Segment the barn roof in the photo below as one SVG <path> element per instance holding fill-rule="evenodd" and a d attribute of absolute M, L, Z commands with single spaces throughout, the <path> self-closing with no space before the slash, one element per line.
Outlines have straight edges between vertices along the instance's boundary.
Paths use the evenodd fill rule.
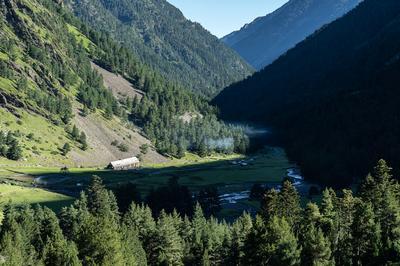
<path fill-rule="evenodd" d="M 114 161 L 110 163 L 114 168 L 117 167 L 121 167 L 128 166 L 130 165 L 139 163 L 139 159 L 136 157 L 130 157 L 132 158 L 127 158 L 122 160 Z"/>

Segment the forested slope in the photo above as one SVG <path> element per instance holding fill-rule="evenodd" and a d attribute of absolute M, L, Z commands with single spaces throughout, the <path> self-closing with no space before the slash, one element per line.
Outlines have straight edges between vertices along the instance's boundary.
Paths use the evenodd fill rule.
<path fill-rule="evenodd" d="M 188 150 L 205 154 L 215 150 L 231 152 L 241 146 L 245 149 L 246 139 L 242 131 L 219 122 L 215 116 L 215 111 L 205 100 L 183 88 L 167 81 L 136 58 L 130 50 L 114 42 L 108 35 L 94 31 L 81 22 L 61 6 L 52 1 L 18 0 L 1 0 L 0 35 L 0 157 L 15 160 L 22 160 L 41 165 L 105 165 L 111 160 L 138 155 L 154 162 L 166 160 L 152 149 L 146 154 L 141 154 L 140 146 L 151 144 L 142 135 L 150 139 L 159 152 L 175 156 L 182 155 Z M 91 62 L 95 62 L 110 71 L 119 74 L 131 83 L 133 87 L 144 95 L 141 99 L 132 97 L 115 97 L 110 89 L 105 87 L 102 78 L 98 72 L 92 69 Z M 231 139 L 230 147 L 211 147 L 207 142 L 219 137 Z M 178 118 L 188 112 L 201 114 L 201 118 L 193 119 L 189 124 Z"/>
<path fill-rule="evenodd" d="M 252 69 L 236 53 L 207 31 L 199 24 L 187 20 L 179 10 L 164 0 L 151 1 L 137 0 L 133 1 L 121 0 L 106 0 L 84 1 L 66 0 L 66 5 L 72 9 L 77 16 L 96 29 L 110 33 L 114 38 L 128 47 L 144 62 L 149 65 L 169 80 L 178 82 L 182 85 L 208 97 L 214 95 L 222 88 L 251 74 Z"/>
<path fill-rule="evenodd" d="M 399 113 L 397 109 L 400 95 L 397 86 L 399 77 L 400 29 L 400 3 L 396 1 L 387 1 L 367 0 L 346 16 L 332 23 L 295 47 L 270 66 L 250 78 L 225 89 L 215 100 L 226 118 L 248 120 L 266 123 L 276 127 L 276 133 L 282 136 L 290 156 L 300 163 L 305 175 L 311 179 L 328 181 L 337 185 L 352 182 L 352 178 L 364 173 L 378 157 L 385 157 L 394 165 L 399 165 L 400 158 L 395 151 L 399 149 L 398 143 Z"/>

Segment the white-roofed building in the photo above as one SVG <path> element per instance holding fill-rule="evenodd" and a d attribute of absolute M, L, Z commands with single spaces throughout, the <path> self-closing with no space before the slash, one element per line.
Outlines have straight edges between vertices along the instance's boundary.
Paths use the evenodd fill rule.
<path fill-rule="evenodd" d="M 138 168 L 140 166 L 140 162 L 138 158 L 136 157 L 130 157 L 132 158 L 128 158 L 116 161 L 110 162 L 110 163 L 107 168 L 109 169 L 118 170 L 126 170 Z"/>

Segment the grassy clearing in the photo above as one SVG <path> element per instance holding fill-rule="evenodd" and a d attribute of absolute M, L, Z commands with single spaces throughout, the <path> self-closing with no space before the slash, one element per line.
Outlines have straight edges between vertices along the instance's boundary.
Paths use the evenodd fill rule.
<path fill-rule="evenodd" d="M 75 26 L 68 24 L 67 23 L 68 31 L 73 34 L 78 42 L 78 43 L 82 43 L 83 47 L 87 50 L 91 50 L 90 49 L 91 46 L 95 46 L 95 44 L 79 31 Z"/>
<path fill-rule="evenodd" d="M 7 78 L 0 77 L 0 90 L 8 92 L 12 91 L 13 93 L 15 89 L 14 90 L 13 82 L 9 79 L 5 79 Z"/>
<path fill-rule="evenodd" d="M 19 165 L 23 163 L 33 165 L 59 165 L 68 164 L 69 162 L 68 158 L 61 156 L 59 149 L 64 143 L 69 142 L 73 148 L 75 143 L 69 139 L 67 134 L 63 128 L 52 124 L 44 118 L 24 111 L 20 111 L 21 118 L 17 118 L 5 109 L 0 108 L 0 130 L 7 131 L 17 131 L 21 134 L 18 138 L 24 151 L 23 156 L 23 162 L 15 162 L 0 158 L 0 167 Z"/>
<path fill-rule="evenodd" d="M 13 185 L 5 184 L 0 184 L 0 207 L 5 204 L 10 203 L 15 205 L 28 204 L 40 204 L 49 207 L 55 211 L 59 211 L 61 207 L 65 206 L 71 203 L 74 200 L 71 197 L 56 193 L 37 188 L 17 186 Z"/>
<path fill-rule="evenodd" d="M 0 51 L 0 60 L 8 60 L 9 58 L 7 54 Z"/>
<path fill-rule="evenodd" d="M 175 167 L 192 166 L 194 165 L 207 163 L 214 162 L 219 162 L 223 161 L 236 160 L 240 159 L 245 158 L 245 156 L 238 154 L 227 155 L 223 154 L 213 154 L 210 156 L 205 157 L 201 157 L 195 154 L 191 153 L 186 153 L 184 158 L 178 159 L 175 158 L 170 161 L 164 163 L 154 164 L 145 164 L 144 167 L 147 168 L 158 168 Z"/>

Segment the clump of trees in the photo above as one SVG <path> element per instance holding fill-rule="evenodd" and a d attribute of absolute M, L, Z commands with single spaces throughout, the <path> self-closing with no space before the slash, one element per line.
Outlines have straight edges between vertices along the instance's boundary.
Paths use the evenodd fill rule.
<path fill-rule="evenodd" d="M 10 131 L 6 132 L 0 131 L 0 157 L 4 157 L 11 160 L 20 160 L 22 157 L 22 149 L 17 139 L 14 135 L 14 133 Z"/>
<path fill-rule="evenodd" d="M 86 150 L 89 148 L 86 135 L 84 131 L 80 131 L 76 125 L 74 125 L 71 129 L 67 127 L 66 130 L 67 132 L 73 140 L 81 144 L 81 149 L 85 151 Z"/>
<path fill-rule="evenodd" d="M 58 216 L 46 208 L 25 206 L 18 208 L 8 205 L 4 209 L 4 217 L 0 232 L 0 255 L 7 265 L 114 265 L 292 265 L 384 265 L 400 262 L 400 208 L 399 183 L 391 176 L 391 169 L 382 159 L 371 174 L 367 176 L 356 196 L 348 189 L 339 194 L 332 189 L 325 189 L 320 204 L 310 203 L 305 207 L 301 208 L 299 194 L 289 181 L 284 182 L 281 191 L 269 190 L 263 198 L 261 212 L 254 218 L 245 213 L 231 224 L 211 218 L 206 218 L 200 206 L 196 205 L 191 216 L 183 216 L 173 210 L 168 212 L 161 210 L 155 219 L 151 210 L 147 205 L 133 203 L 121 214 L 114 194 L 106 189 L 99 177 L 93 177 L 90 185 L 71 206 L 64 208 Z"/>

